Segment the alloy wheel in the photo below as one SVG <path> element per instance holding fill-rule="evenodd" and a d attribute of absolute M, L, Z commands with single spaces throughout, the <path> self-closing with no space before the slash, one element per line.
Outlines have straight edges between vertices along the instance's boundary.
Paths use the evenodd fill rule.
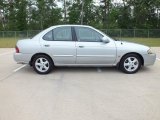
<path fill-rule="evenodd" d="M 44 73 L 42 72 L 46 72 L 49 68 L 49 61 L 45 58 L 38 58 L 35 62 L 35 66 L 38 71 Z"/>
<path fill-rule="evenodd" d="M 127 70 L 125 71 L 132 72 L 136 70 L 137 70 L 137 69 L 139 66 L 139 62 L 137 58 L 135 57 L 127 57 L 129 58 L 125 59 L 124 64 L 124 68 Z"/>

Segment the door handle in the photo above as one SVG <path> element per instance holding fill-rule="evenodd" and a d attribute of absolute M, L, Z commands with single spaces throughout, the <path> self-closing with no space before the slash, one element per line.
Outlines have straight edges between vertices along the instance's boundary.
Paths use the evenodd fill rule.
<path fill-rule="evenodd" d="M 50 47 L 50 45 L 46 44 L 48 45 L 43 45 L 46 47 Z"/>
<path fill-rule="evenodd" d="M 84 48 L 84 46 L 79 46 L 79 48 Z"/>

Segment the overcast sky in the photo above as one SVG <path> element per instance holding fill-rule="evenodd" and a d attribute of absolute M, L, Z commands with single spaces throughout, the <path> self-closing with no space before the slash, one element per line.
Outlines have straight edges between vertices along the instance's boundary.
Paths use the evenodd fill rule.
<path fill-rule="evenodd" d="M 114 4 L 115 3 L 122 3 L 122 0 L 112 0 Z M 94 0 L 95 4 L 96 5 L 100 5 L 100 0 Z M 57 4 L 60 8 L 61 6 L 62 8 L 63 2 L 57 2 Z M 59 0 L 57 0 L 57 1 L 58 1 Z"/>

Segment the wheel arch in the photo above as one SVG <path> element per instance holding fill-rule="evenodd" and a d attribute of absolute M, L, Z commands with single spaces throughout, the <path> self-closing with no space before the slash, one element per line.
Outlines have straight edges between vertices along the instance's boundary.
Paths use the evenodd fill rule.
<path fill-rule="evenodd" d="M 38 55 L 44 55 L 48 57 L 52 60 L 54 66 L 54 62 L 50 55 L 49 55 L 45 53 L 38 53 L 34 54 L 31 58 L 31 59 L 29 63 L 31 67 L 32 65 L 33 59 Z"/>
<path fill-rule="evenodd" d="M 119 64 L 124 56 L 131 54 L 135 54 L 138 55 L 141 60 L 143 66 L 144 64 L 144 59 L 141 54 L 140 54 L 136 52 L 131 52 L 124 54 L 121 58 L 117 65 L 119 66 Z"/>

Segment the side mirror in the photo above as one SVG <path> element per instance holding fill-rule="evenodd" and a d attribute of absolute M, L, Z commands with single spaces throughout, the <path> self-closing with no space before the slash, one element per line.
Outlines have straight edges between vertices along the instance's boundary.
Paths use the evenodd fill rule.
<path fill-rule="evenodd" d="M 102 42 L 107 43 L 109 43 L 109 41 L 107 37 L 103 37 L 102 40 Z"/>

